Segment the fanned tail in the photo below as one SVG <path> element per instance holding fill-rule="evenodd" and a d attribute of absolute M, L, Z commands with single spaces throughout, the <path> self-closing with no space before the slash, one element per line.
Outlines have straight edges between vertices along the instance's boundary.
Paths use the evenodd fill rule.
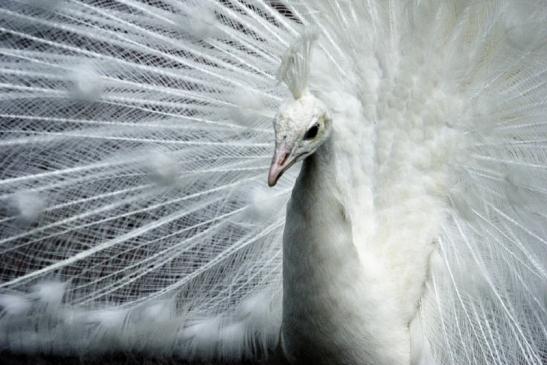
<path fill-rule="evenodd" d="M 277 341 L 279 305 L 270 304 L 279 293 L 281 267 L 280 238 L 291 179 L 266 195 L 265 178 L 272 148 L 271 118 L 286 91 L 277 85 L 275 76 L 281 56 L 298 26 L 267 1 L 255 1 L 253 7 L 234 1 L 62 1 L 51 2 L 7 0 L 0 5 L 0 205 L 0 291 L 0 349 L 70 353 L 86 351 L 146 350 L 195 358 L 236 358 L 264 355 Z"/>
<path fill-rule="evenodd" d="M 446 177 L 440 186 L 420 174 L 420 186 L 443 212 L 432 218 L 440 222 L 435 242 L 437 250 L 430 260 L 429 276 L 413 327 L 416 361 L 440 364 L 543 364 L 547 347 L 546 279 L 547 133 L 547 14 L 543 1 L 332 1 L 328 0 L 252 1 L 178 1 L 170 0 L 64 1 L 4 0 L 0 6 L 0 321 L 0 348 L 22 351 L 80 353 L 86 351 L 142 350 L 200 359 L 258 357 L 276 347 L 280 318 L 281 240 L 286 202 L 296 171 L 291 171 L 275 190 L 265 192 L 266 172 L 273 148 L 271 118 L 288 92 L 275 80 L 282 56 L 306 26 L 320 33 L 309 72 L 309 88 L 323 97 L 333 92 L 355 104 L 355 111 L 376 128 L 373 142 L 387 147 L 373 156 L 381 174 L 405 175 L 403 145 L 422 150 L 426 157 L 413 165 Z M 432 214 L 394 205 L 405 217 Z M 405 233 L 405 222 L 382 221 L 385 227 Z M 390 204 L 388 188 L 375 202 Z"/>

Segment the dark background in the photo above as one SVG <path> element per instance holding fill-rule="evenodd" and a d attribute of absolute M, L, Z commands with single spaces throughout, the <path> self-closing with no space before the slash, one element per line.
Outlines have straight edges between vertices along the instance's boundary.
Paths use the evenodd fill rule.
<path fill-rule="evenodd" d="M 243 362 L 236 363 L 204 362 L 189 362 L 173 357 L 154 357 L 138 354 L 119 354 L 107 356 L 95 357 L 91 357 L 88 355 L 84 357 L 69 357 L 38 355 L 28 355 L 14 354 L 6 352 L 0 352 L 0 365 L 138 365 L 195 365 L 199 364 L 208 365 L 259 365 L 259 363 Z"/>

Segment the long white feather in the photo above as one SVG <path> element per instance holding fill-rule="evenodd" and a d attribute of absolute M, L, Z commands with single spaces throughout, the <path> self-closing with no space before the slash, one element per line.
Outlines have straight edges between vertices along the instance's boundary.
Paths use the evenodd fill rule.
<path fill-rule="evenodd" d="M 547 346 L 546 271 L 547 143 L 547 10 L 542 0 L 434 1 L 285 0 L 281 1 L 70 0 L 52 2 L 48 8 L 29 0 L 3 0 L 0 9 L 0 349 L 25 352 L 91 353 L 137 350 L 202 359 L 262 358 L 277 347 L 281 314 L 281 244 L 286 202 L 297 171 L 289 171 L 275 191 L 262 191 L 274 144 L 271 118 L 289 93 L 276 79 L 280 65 L 301 60 L 282 57 L 306 27 L 319 33 L 308 70 L 305 61 L 293 76 L 282 72 L 295 97 L 305 84 L 330 105 L 337 117 L 362 119 L 367 127 L 349 134 L 347 138 L 362 138 L 363 165 L 375 199 L 354 201 L 353 212 L 368 210 L 361 234 L 374 234 L 408 255 L 400 260 L 413 260 L 401 241 L 434 236 L 436 250 L 429 262 L 428 275 L 412 329 L 417 364 L 542 364 Z M 425 233 L 424 222 L 435 228 Z"/>

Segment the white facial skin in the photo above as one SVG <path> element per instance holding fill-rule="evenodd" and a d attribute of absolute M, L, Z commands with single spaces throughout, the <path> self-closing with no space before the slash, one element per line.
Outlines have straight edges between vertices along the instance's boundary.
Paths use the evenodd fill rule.
<path fill-rule="evenodd" d="M 274 121 L 275 139 L 275 150 L 268 176 L 268 184 L 270 187 L 275 185 L 283 173 L 295 163 L 304 159 L 315 152 L 320 145 L 329 137 L 331 130 L 331 120 L 326 106 L 317 98 L 308 92 L 299 98 L 281 106 L 280 110 Z"/>

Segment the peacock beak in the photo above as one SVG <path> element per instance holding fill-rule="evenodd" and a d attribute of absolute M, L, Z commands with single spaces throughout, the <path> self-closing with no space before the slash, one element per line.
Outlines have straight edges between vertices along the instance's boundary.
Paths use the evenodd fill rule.
<path fill-rule="evenodd" d="M 291 152 L 286 145 L 282 145 L 276 149 L 269 171 L 268 178 L 268 185 L 271 187 L 275 186 L 277 182 L 281 176 L 292 164 L 292 159 L 290 158 Z"/>

